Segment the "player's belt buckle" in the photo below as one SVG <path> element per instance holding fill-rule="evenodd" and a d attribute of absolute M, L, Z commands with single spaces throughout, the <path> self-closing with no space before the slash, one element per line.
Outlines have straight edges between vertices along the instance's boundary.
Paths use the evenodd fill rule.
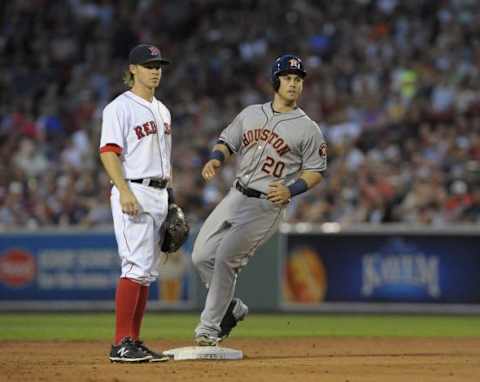
<path fill-rule="evenodd" d="M 150 181 L 149 186 L 151 187 L 163 189 L 167 186 L 168 180 L 164 179 L 150 179 Z"/>
<path fill-rule="evenodd" d="M 132 182 L 139 183 L 143 185 L 148 186 L 155 188 L 163 189 L 167 186 L 168 182 L 168 180 L 159 178 L 160 179 L 145 178 L 143 179 L 131 179 L 130 181 Z"/>

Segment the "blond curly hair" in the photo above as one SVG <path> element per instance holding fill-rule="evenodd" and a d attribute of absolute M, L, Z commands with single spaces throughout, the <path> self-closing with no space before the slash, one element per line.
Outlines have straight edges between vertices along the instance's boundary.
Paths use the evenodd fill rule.
<path fill-rule="evenodd" d="M 132 88 L 134 84 L 134 76 L 132 72 L 127 68 L 123 74 L 123 82 L 127 87 Z"/>

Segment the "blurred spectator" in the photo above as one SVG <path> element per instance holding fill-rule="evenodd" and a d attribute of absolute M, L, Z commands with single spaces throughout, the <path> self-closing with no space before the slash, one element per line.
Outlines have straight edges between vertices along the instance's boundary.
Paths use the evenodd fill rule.
<path fill-rule="evenodd" d="M 269 67 L 274 57 L 287 51 L 304 57 L 308 73 L 300 106 L 319 123 L 329 142 L 329 167 L 322 185 L 294 200 L 288 211 L 288 221 L 339 222 L 345 225 L 363 223 L 399 223 L 437 225 L 480 222 L 480 98 L 477 90 L 480 85 L 480 2 L 471 0 L 422 0 L 288 1 L 241 0 L 229 3 L 213 0 L 163 1 L 97 0 L 26 0 L 0 2 L 0 155 L 0 229 L 50 226 L 97 226 L 111 223 L 108 197 L 110 185 L 98 162 L 98 141 L 102 107 L 124 89 L 118 86 L 125 64 L 123 59 L 133 45 L 143 40 L 159 45 L 173 64 L 166 71 L 158 98 L 169 100 L 173 114 L 174 182 L 178 200 L 194 222 L 201 222 L 230 186 L 234 176 L 233 166 L 208 186 L 200 179 L 200 170 L 218 133 L 242 106 L 271 98 Z"/>

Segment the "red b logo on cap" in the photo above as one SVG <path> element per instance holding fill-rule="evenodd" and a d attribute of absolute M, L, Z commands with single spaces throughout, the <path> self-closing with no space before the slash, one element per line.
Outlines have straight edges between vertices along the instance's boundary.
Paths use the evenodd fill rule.
<path fill-rule="evenodd" d="M 147 48 L 150 50 L 151 55 L 156 56 L 158 56 L 160 53 L 159 49 L 153 46 L 151 46 Z"/>

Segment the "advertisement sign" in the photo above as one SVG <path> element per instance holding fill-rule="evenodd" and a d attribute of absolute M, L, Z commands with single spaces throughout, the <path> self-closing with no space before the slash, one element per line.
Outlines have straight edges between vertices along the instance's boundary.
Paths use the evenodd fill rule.
<path fill-rule="evenodd" d="M 6 310 L 17 307 L 27 308 L 30 302 L 36 307 L 52 308 L 56 304 L 64 309 L 74 309 L 79 306 L 86 307 L 113 309 L 116 284 L 120 275 L 120 259 L 117 252 L 117 246 L 113 233 L 82 232 L 76 233 L 0 234 L 0 310 Z M 176 308 L 189 307 L 193 304 L 192 272 L 190 268 L 190 259 L 191 243 L 186 243 L 184 251 L 172 254 L 162 261 L 159 281 L 152 284 L 149 292 L 150 308 L 170 306 Z"/>
<path fill-rule="evenodd" d="M 405 234 L 396 235 L 390 234 L 321 234 L 315 235 L 287 234 L 286 239 L 286 250 L 281 268 L 282 305 L 300 304 L 315 305 L 324 302 L 376 302 L 429 303 L 480 303 L 480 236 L 452 236 Z"/>

